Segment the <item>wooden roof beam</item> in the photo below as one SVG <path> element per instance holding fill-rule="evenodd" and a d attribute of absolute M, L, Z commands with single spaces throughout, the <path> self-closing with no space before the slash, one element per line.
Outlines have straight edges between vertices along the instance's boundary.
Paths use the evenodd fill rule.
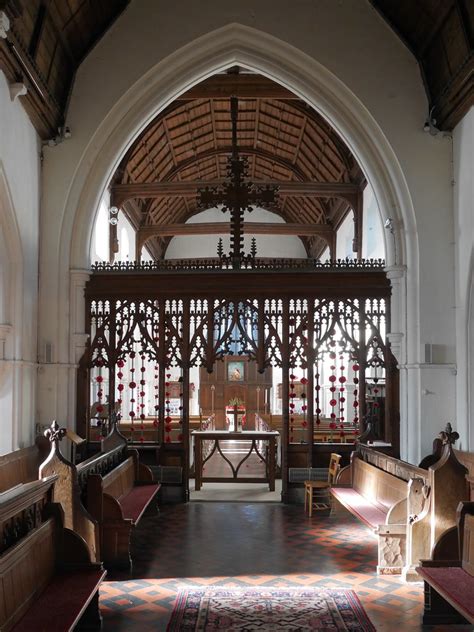
<path fill-rule="evenodd" d="M 203 235 L 225 234 L 230 232 L 230 222 L 208 222 L 206 223 L 200 223 L 148 225 L 140 227 L 138 232 L 143 236 L 157 236 L 161 237 L 176 236 Z M 332 233 L 334 228 L 328 224 L 275 223 L 267 222 L 244 222 L 244 234 L 253 234 L 311 236 Z"/>
<path fill-rule="evenodd" d="M 209 187 L 215 187 L 221 185 L 222 181 L 212 180 L 214 181 L 184 181 L 117 184 L 111 186 L 111 206 L 121 207 L 125 201 L 134 198 L 186 197 L 196 197 L 198 189 Z M 279 186 L 279 196 L 317 197 L 322 198 L 341 198 L 346 200 L 353 206 L 357 201 L 357 197 L 361 190 L 360 185 L 349 183 L 276 181 L 256 182 L 259 185 Z"/>
<path fill-rule="evenodd" d="M 165 237 L 200 235 L 215 235 L 226 234 L 230 232 L 230 222 L 214 222 L 212 223 L 170 224 L 152 225 L 147 225 L 140 227 L 136 234 L 136 260 L 139 261 L 144 244 L 152 237 L 167 238 Z M 330 246 L 334 240 L 335 231 L 331 225 L 327 224 L 272 223 L 268 222 L 244 222 L 244 234 L 251 235 L 291 235 L 301 237 L 318 236 L 325 240 Z"/>
<path fill-rule="evenodd" d="M 212 77 L 198 84 L 180 96 L 179 100 L 208 99 L 227 99 L 232 96 L 236 96 L 239 98 L 259 98 L 297 100 L 300 98 L 289 90 L 269 79 L 260 75 L 254 75 L 244 74 L 240 75 L 226 74 L 212 76 Z"/>

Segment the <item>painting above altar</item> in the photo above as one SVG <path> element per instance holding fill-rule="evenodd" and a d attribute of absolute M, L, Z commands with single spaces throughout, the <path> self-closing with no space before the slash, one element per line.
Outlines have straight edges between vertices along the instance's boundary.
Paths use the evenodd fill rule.
<path fill-rule="evenodd" d="M 245 379 L 245 363 L 242 361 L 231 361 L 227 363 L 227 380 L 233 382 L 243 382 Z"/>

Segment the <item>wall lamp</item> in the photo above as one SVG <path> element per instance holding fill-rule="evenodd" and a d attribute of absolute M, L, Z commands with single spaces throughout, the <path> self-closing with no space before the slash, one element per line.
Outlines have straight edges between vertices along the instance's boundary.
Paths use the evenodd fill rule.
<path fill-rule="evenodd" d="M 118 216 L 119 210 L 116 206 L 112 206 L 109 211 L 109 224 L 115 227 L 118 223 Z"/>
<path fill-rule="evenodd" d="M 430 134 L 430 135 L 435 136 L 441 131 L 436 127 L 437 119 L 433 117 L 434 105 L 429 111 L 428 115 L 426 119 L 423 127 L 423 131 Z"/>

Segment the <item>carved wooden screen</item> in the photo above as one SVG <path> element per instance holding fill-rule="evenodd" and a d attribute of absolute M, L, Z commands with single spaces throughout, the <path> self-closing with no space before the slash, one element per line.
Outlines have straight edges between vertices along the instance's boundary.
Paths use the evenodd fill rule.
<path fill-rule="evenodd" d="M 210 373 L 217 362 L 228 356 L 245 356 L 254 361 L 261 372 L 270 365 L 281 372 L 280 396 L 283 444 L 303 443 L 310 446 L 324 430 L 334 440 L 355 436 L 359 431 L 361 419 L 368 413 L 382 440 L 396 440 L 390 417 L 396 404 L 390 384 L 396 368 L 385 339 L 389 326 L 388 301 L 391 289 L 382 271 L 370 267 L 366 270 L 338 270 L 303 274 L 268 273 L 252 276 L 252 272 L 192 274 L 157 273 L 142 275 L 123 272 L 95 272 L 86 289 L 90 344 L 81 364 L 86 385 L 85 401 L 79 407 L 80 421 L 88 427 L 88 438 L 97 439 L 111 411 L 115 411 L 129 421 L 131 435 L 136 442 L 153 441 L 162 444 L 181 444 L 186 452 L 189 445 L 189 370 L 195 366 L 204 366 Z M 386 404 L 385 392 L 392 393 L 391 405 Z"/>

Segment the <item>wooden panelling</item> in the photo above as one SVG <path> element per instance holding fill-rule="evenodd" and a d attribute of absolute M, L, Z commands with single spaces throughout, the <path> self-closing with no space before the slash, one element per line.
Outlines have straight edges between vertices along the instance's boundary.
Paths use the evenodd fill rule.
<path fill-rule="evenodd" d="M 371 0 L 373 4 L 409 47 L 418 60 L 425 83 L 429 105 L 438 128 L 451 130 L 474 103 L 474 41 L 473 36 L 474 6 L 471 0 L 420 0 L 416 2 L 409 0 Z"/>
<path fill-rule="evenodd" d="M 115 468 L 104 478 L 103 485 L 103 491 L 117 499 L 125 495 L 131 491 L 134 486 L 135 478 L 133 460 L 132 456 L 131 456 Z"/>
<path fill-rule="evenodd" d="M 3 492 L 21 483 L 24 483 L 38 479 L 38 475 L 39 467 L 46 457 L 49 451 L 49 442 L 46 442 L 47 446 L 41 443 L 42 447 L 34 446 L 22 449 L 0 457 L 0 492 Z"/>
<path fill-rule="evenodd" d="M 51 518 L 29 536 L 0 558 L 0 621 L 3 629 L 8 630 L 12 624 L 20 619 L 51 579 L 54 573 L 56 554 L 54 541 L 55 529 L 55 521 Z"/>
<path fill-rule="evenodd" d="M 375 504 L 386 510 L 399 501 L 407 497 L 407 483 L 388 473 L 358 459 L 353 460 L 358 466 L 353 468 L 353 488 L 365 497 Z"/>
<path fill-rule="evenodd" d="M 474 515 L 466 515 L 465 518 L 463 542 L 463 550 L 462 567 L 472 576 L 474 576 Z"/>
<path fill-rule="evenodd" d="M 58 128 L 63 125 L 67 103 L 73 80 L 78 66 L 93 46 L 127 5 L 129 0 L 96 0 L 92 2 L 53 0 L 29 0 L 21 2 L 17 0 L 0 0 L 0 8 L 6 12 L 10 22 L 10 29 L 6 39 L 0 39 L 0 68 L 5 71 L 9 81 L 17 81 L 21 76 L 28 87 L 28 94 L 22 98 L 26 109 L 42 138 L 52 138 L 58 134 Z"/>

